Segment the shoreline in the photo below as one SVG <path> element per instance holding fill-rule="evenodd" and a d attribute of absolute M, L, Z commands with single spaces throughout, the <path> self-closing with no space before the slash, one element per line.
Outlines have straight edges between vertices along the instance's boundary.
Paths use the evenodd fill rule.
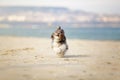
<path fill-rule="evenodd" d="M 51 41 L 51 38 L 49 37 L 39 37 L 27 36 L 12 36 L 4 35 L 0 35 L 0 38 L 27 38 L 40 39 L 50 39 Z M 104 43 L 104 41 L 115 42 L 119 42 L 120 40 L 113 40 L 101 39 L 86 39 L 74 38 L 67 38 L 67 40 L 73 40 L 86 41 L 101 41 L 99 42 L 103 41 Z"/>

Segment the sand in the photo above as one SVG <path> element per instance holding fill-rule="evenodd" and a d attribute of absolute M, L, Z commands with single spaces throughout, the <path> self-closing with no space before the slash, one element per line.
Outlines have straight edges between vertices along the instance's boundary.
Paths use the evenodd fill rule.
<path fill-rule="evenodd" d="M 120 41 L 103 41 L 85 40 L 69 39 L 67 40 L 69 47 L 69 49 L 64 58 L 58 58 L 53 52 L 51 48 L 51 40 L 47 38 L 36 38 L 28 37 L 30 38 L 24 37 L 15 37 L 1 36 L 0 39 L 0 80 L 120 80 Z"/>

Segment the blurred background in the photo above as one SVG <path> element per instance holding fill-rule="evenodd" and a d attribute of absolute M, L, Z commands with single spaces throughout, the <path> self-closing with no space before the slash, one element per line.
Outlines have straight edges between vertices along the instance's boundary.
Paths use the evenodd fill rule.
<path fill-rule="evenodd" d="M 120 9 L 119 11 L 120 5 L 120 0 L 103 0 L 105 1 L 99 0 L 89 0 L 91 1 L 85 0 L 68 0 L 70 1 L 64 0 L 17 0 L 0 0 L 0 36 L 10 36 L 29 37 L 35 37 L 50 38 L 50 36 L 57 26 L 61 26 L 65 31 L 66 32 L 66 36 L 71 39 L 77 39 L 96 40 L 120 40 Z"/>

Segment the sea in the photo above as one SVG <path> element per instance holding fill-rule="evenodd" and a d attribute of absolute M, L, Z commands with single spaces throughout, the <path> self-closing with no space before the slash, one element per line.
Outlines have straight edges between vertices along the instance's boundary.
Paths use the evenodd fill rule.
<path fill-rule="evenodd" d="M 64 30 L 67 38 L 70 39 L 90 40 L 111 40 L 120 41 L 120 28 L 104 27 L 100 28 L 92 27 L 88 28 L 87 26 L 87 28 L 83 28 L 82 26 L 82 28 L 66 27 L 62 27 Z M 56 30 L 56 27 L 39 27 L 41 26 L 34 27 L 28 28 L 30 27 L 24 27 L 19 26 L 15 27 L 5 28 L 0 28 L 0 36 L 10 36 L 25 37 L 33 37 L 46 38 L 50 38 L 51 34 Z"/>

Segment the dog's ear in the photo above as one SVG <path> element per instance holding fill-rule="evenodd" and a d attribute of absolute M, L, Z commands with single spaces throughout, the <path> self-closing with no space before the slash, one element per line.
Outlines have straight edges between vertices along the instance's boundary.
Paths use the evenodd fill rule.
<path fill-rule="evenodd" d="M 66 37 L 64 35 L 64 41 L 66 41 Z"/>
<path fill-rule="evenodd" d="M 52 40 L 54 37 L 54 35 L 53 37 L 54 33 L 52 33 L 51 38 Z"/>
<path fill-rule="evenodd" d="M 62 36 L 62 40 L 61 38 L 62 42 L 66 42 L 66 37 L 64 36 Z"/>
<path fill-rule="evenodd" d="M 63 28 L 61 31 L 64 33 L 64 32 Z"/>

